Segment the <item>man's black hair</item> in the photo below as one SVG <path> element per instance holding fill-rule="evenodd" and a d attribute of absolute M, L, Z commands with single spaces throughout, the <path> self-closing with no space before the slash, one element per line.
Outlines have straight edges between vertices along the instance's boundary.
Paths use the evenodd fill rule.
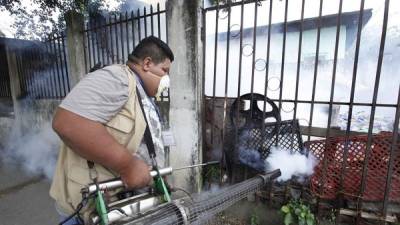
<path fill-rule="evenodd" d="M 162 62 L 167 58 L 169 58 L 171 62 L 174 60 L 174 55 L 172 51 L 168 45 L 160 39 L 156 37 L 152 36 L 150 36 L 141 40 L 139 43 L 128 57 L 128 60 L 132 62 L 137 63 L 141 60 L 142 60 L 147 57 L 151 57 L 152 60 L 157 64 Z"/>

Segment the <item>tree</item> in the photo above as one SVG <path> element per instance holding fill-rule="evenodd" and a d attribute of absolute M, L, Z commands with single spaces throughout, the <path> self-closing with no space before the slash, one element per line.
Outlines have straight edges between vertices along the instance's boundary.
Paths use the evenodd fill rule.
<path fill-rule="evenodd" d="M 16 31 L 15 38 L 35 40 L 45 40 L 49 35 L 56 34 L 60 34 L 65 28 L 65 24 L 64 15 L 67 11 L 72 10 L 85 14 L 86 18 L 97 17 L 103 13 L 108 12 L 110 7 L 104 0 L 33 0 L 29 1 L 19 0 L 0 0 L 0 10 L 7 10 L 13 16 L 15 21 L 13 27 Z M 113 0 L 121 5 L 122 0 Z"/>

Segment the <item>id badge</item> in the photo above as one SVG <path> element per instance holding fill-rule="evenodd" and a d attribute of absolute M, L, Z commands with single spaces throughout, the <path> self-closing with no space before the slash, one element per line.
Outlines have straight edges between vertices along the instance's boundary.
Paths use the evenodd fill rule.
<path fill-rule="evenodd" d="M 174 146 L 176 145 L 174 137 L 172 131 L 170 129 L 162 131 L 162 138 L 164 146 Z"/>

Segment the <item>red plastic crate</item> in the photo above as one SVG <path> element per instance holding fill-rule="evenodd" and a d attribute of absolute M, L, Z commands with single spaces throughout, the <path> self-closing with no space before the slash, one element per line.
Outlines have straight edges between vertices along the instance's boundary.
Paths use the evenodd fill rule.
<path fill-rule="evenodd" d="M 367 143 L 368 135 L 363 135 L 353 136 L 349 138 L 348 153 L 343 175 L 343 185 L 342 192 L 347 199 L 353 199 L 358 196 L 367 201 L 383 201 L 386 185 L 390 155 L 390 148 L 392 144 L 393 133 L 389 132 L 382 132 L 372 136 L 372 142 L 366 179 L 365 190 L 363 194 L 359 196 L 360 192 L 363 166 L 366 158 Z M 310 141 L 305 143 L 305 147 L 309 149 L 319 160 L 319 162 L 315 169 L 314 173 L 311 177 L 311 190 L 313 194 L 324 199 L 335 199 L 339 193 L 340 189 L 340 178 L 344 161 L 345 137 L 334 137 L 327 140 Z M 389 201 L 394 202 L 400 202 L 400 155 L 398 152 L 400 148 L 399 140 L 395 146 L 394 163 L 392 176 L 391 189 L 389 195 Z M 324 187 L 321 188 L 323 175 L 323 160 L 326 153 L 326 166 Z"/>

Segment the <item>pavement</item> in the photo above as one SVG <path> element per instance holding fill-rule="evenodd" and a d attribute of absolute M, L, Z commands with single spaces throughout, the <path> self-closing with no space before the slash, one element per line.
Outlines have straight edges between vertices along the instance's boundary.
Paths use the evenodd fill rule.
<path fill-rule="evenodd" d="M 54 207 L 54 202 L 49 195 L 50 181 L 42 176 L 28 174 L 22 169 L 15 165 L 2 163 L 0 159 L 0 225 L 53 225 L 58 223 L 58 215 Z"/>

